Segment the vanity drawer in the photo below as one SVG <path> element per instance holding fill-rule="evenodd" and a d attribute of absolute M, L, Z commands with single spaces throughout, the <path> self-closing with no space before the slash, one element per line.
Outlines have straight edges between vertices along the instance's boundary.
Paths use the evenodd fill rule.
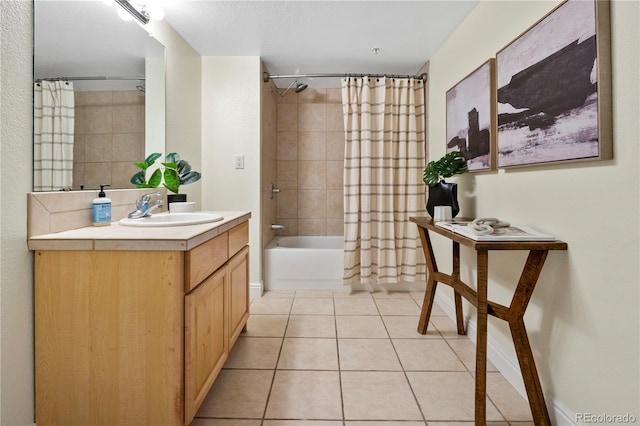
<path fill-rule="evenodd" d="M 249 222 L 247 221 L 241 224 L 236 226 L 228 231 L 229 235 L 228 258 L 230 258 L 238 252 L 245 246 L 248 244 L 249 238 Z"/>
<path fill-rule="evenodd" d="M 211 240 L 187 252 L 185 256 L 185 292 L 188 292 L 195 287 L 212 273 L 225 264 L 228 259 L 228 233 L 224 232 Z"/>

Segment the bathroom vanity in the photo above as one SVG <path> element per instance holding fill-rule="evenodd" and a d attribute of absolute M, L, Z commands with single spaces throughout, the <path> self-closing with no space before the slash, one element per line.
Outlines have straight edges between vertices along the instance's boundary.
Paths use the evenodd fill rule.
<path fill-rule="evenodd" d="M 58 424 L 71 425 L 188 425 L 206 396 L 240 333 L 245 329 L 249 313 L 249 278 L 248 245 L 250 212 L 218 212 L 225 218 L 220 222 L 161 228 L 130 228 L 113 224 L 107 227 L 90 227 L 37 236 L 29 238 L 29 248 L 35 251 L 35 381 L 36 421 L 38 425 Z"/>

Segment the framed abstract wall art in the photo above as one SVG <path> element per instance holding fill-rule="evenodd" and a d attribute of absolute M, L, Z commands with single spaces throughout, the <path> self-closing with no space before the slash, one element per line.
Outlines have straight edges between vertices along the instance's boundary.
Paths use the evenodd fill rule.
<path fill-rule="evenodd" d="M 495 156 L 495 81 L 494 74 L 495 60 L 491 58 L 446 92 L 446 123 L 447 153 L 459 149 L 467 161 L 468 171 L 494 170 L 496 165 Z"/>
<path fill-rule="evenodd" d="M 500 168 L 561 162 L 609 159 L 613 157 L 611 91 L 610 22 L 609 0 L 567 0 L 497 54 L 497 105 L 498 123 L 497 138 L 498 164 Z"/>

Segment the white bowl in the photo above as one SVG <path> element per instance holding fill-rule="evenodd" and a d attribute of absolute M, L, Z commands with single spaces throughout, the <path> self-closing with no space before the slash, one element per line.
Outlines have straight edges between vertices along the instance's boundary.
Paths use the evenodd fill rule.
<path fill-rule="evenodd" d="M 172 202 L 174 203 L 169 203 L 169 210 L 171 213 L 194 212 L 196 211 L 196 203 L 194 202 Z"/>

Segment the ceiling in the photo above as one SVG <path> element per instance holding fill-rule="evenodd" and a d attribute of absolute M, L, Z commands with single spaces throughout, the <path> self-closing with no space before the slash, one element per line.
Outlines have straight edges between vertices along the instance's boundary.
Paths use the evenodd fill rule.
<path fill-rule="evenodd" d="M 477 4 L 478 0 L 368 1 L 310 1 L 146 0 L 163 3 L 166 21 L 202 56 L 260 56 L 271 74 L 366 73 L 415 74 L 438 49 Z M 117 64 L 135 55 L 134 50 L 152 52 L 142 37 L 141 47 L 134 47 L 132 31 L 139 31 L 137 24 L 120 21 L 113 10 L 98 0 L 68 1 L 36 0 L 36 69 L 45 70 L 48 75 L 78 75 L 79 62 L 75 59 L 66 60 L 65 55 L 80 50 L 82 60 L 100 62 L 114 72 L 131 74 Z M 99 49 L 83 46 L 93 41 L 96 27 L 104 28 L 97 37 L 101 45 L 111 45 Z M 322 79 L 304 80 L 312 87 L 334 87 Z M 47 36 L 37 38 L 42 25 L 47 26 Z M 287 86 L 292 80 L 276 80 L 278 86 Z M 65 71 L 67 64 L 76 67 L 73 71 Z M 41 7 L 46 7 L 46 13 L 42 12 Z"/>
<path fill-rule="evenodd" d="M 424 1 L 173 1 L 165 3 L 166 19 L 202 56 L 238 55 L 260 56 L 272 75 L 333 73 L 376 73 L 415 74 L 437 50 L 477 3 L 473 1 Z M 374 54 L 373 48 L 379 48 L 378 54 Z M 316 81 L 304 81 L 313 86 Z"/>

